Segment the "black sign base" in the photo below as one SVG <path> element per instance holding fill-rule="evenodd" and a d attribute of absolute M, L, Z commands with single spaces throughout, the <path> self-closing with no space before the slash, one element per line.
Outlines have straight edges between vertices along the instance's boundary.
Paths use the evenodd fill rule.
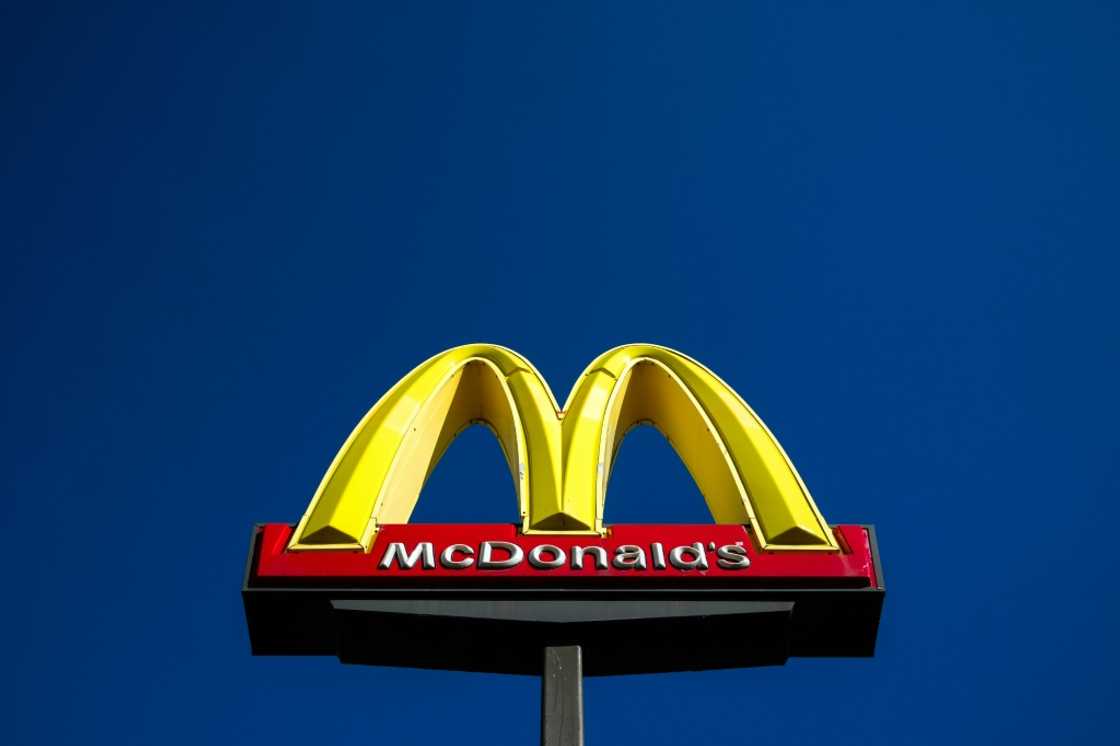
<path fill-rule="evenodd" d="M 580 645 L 583 651 L 584 673 L 593 676 L 780 665 L 790 656 L 872 656 L 883 594 L 876 590 L 603 590 L 540 591 L 536 590 L 347 590 L 247 587 L 243 595 L 253 652 L 259 655 L 336 655 L 345 663 L 538 675 L 542 673 L 541 650 L 546 647 Z"/>

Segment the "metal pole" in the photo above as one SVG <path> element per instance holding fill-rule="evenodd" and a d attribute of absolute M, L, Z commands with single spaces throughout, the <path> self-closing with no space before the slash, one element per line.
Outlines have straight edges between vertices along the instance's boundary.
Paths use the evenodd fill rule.
<path fill-rule="evenodd" d="M 541 746 L 583 746 L 582 666 L 580 646 L 545 647 L 542 677 L 541 723 Z"/>

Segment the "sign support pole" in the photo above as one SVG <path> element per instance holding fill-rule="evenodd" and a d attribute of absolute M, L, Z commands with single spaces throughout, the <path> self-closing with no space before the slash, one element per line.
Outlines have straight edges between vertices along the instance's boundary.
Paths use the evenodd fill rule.
<path fill-rule="evenodd" d="M 580 645 L 567 646 L 550 646 L 544 648 L 542 677 L 541 720 L 541 746 L 583 746 L 582 658 Z"/>

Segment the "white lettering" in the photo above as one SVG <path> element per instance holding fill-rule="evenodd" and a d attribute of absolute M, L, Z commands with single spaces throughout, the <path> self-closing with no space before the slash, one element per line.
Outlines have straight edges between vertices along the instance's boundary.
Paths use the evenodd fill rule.
<path fill-rule="evenodd" d="M 440 556 L 440 563 L 444 568 L 451 569 L 463 569 L 471 566 L 474 562 L 474 549 L 468 545 L 460 544 L 453 544 L 444 549 Z M 466 556 L 458 560 L 454 557 L 455 553 L 460 553 Z"/>
<path fill-rule="evenodd" d="M 634 545 L 620 545 L 616 550 L 616 555 L 613 561 L 614 568 L 626 570 L 629 569 L 638 569 L 643 570 L 647 568 L 645 551 L 641 547 Z"/>
<path fill-rule="evenodd" d="M 696 542 L 690 545 L 678 546 L 672 549 L 670 553 L 670 562 L 675 568 L 684 570 L 695 569 L 707 570 L 709 568 L 708 561 L 703 546 L 700 542 Z M 692 555 L 692 559 L 685 559 L 686 552 Z"/>
<path fill-rule="evenodd" d="M 608 557 L 606 550 L 600 546 L 585 547 L 576 545 L 572 547 L 572 552 L 571 565 L 573 569 L 579 570 L 583 569 L 584 563 L 584 558 L 587 553 L 592 553 L 594 556 L 594 561 L 596 569 L 601 570 L 609 570 Z"/>
<path fill-rule="evenodd" d="M 481 554 L 477 565 L 479 569 L 506 569 L 514 567 L 524 559 L 524 553 L 521 547 L 513 543 L 502 541 L 484 541 L 481 545 Z M 506 552 L 510 555 L 507 559 L 494 559 L 494 549 L 499 549 Z"/>
<path fill-rule="evenodd" d="M 494 540 L 485 540 L 477 547 L 460 543 L 451 544 L 437 553 L 432 542 L 419 542 L 411 546 L 404 542 L 389 542 L 379 563 L 379 568 L 385 570 L 433 569 L 438 566 L 450 570 L 463 570 L 474 567 L 480 570 L 504 570 L 516 567 L 527 560 L 529 565 L 539 570 L 552 570 L 568 566 L 573 570 L 583 570 L 588 563 L 597 571 L 610 570 L 663 570 L 670 566 L 678 570 L 709 570 L 709 562 L 704 543 L 698 542 L 676 546 L 667 552 L 663 542 L 652 542 L 647 546 L 625 544 L 615 547 L 574 545 L 568 550 L 554 544 L 539 544 L 527 549 L 514 542 Z M 751 566 L 749 551 L 740 543 L 717 546 L 711 541 L 713 559 L 719 568 L 727 570 L 742 570 Z"/>
<path fill-rule="evenodd" d="M 534 567 L 540 569 L 550 569 L 560 567 L 566 562 L 566 554 L 562 549 L 554 545 L 548 544 L 542 544 L 534 547 L 530 550 L 528 557 L 529 564 Z M 552 555 L 552 559 L 544 559 L 541 555 L 547 553 Z"/>
<path fill-rule="evenodd" d="M 750 567 L 750 560 L 744 547 L 740 545 L 736 545 L 732 544 L 719 547 L 717 553 L 719 558 L 717 562 L 718 566 L 725 569 L 744 569 Z"/>
<path fill-rule="evenodd" d="M 382 569 L 389 569 L 395 559 L 401 569 L 412 569 L 422 557 L 422 568 L 432 570 L 435 566 L 433 546 L 431 542 L 420 542 L 411 553 L 407 553 L 403 542 L 391 542 L 378 566 Z"/>

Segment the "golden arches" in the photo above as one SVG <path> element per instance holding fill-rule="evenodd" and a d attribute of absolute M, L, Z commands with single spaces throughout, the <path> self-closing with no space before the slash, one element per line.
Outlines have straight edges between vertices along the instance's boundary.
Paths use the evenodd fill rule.
<path fill-rule="evenodd" d="M 331 465 L 294 534 L 291 549 L 370 549 L 378 523 L 407 523 L 426 477 L 459 431 L 476 422 L 486 423 L 499 439 L 515 482 L 523 528 L 526 533 L 602 533 L 602 513 L 613 459 L 626 432 L 639 422 L 653 424 L 667 437 L 691 473 L 717 522 L 751 524 L 765 549 L 836 549 L 835 539 L 788 457 L 760 419 L 730 387 L 702 365 L 678 352 L 655 345 L 627 345 L 610 350 L 591 363 L 574 386 L 564 410 L 560 410 L 546 382 L 529 362 L 509 349 L 479 343 L 453 348 L 422 363 L 388 392 L 357 425 Z"/>

